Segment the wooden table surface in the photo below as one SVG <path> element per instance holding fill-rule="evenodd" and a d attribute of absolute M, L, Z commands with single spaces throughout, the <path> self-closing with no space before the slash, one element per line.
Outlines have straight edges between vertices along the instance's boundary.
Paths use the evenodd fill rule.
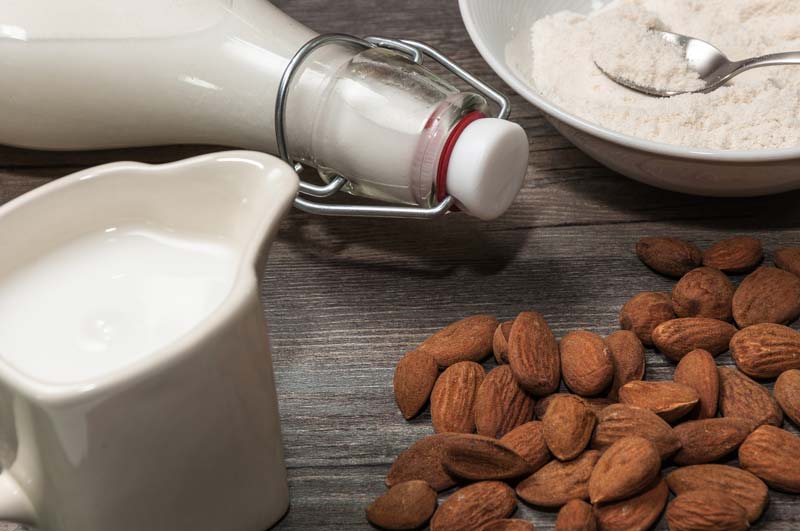
<path fill-rule="evenodd" d="M 527 184 L 512 209 L 500 220 L 486 224 L 457 214 L 435 222 L 319 218 L 294 211 L 283 225 L 262 283 L 265 308 L 270 324 L 293 506 L 277 530 L 368 529 L 363 508 L 384 489 L 383 479 L 393 458 L 416 439 L 432 432 L 428 413 L 410 423 L 403 420 L 393 402 L 392 369 L 401 355 L 441 326 L 469 314 L 490 313 L 507 320 L 523 310 L 536 309 L 546 315 L 558 336 L 572 329 L 589 329 L 605 335 L 616 329 L 618 308 L 637 290 L 671 290 L 672 283 L 648 271 L 635 257 L 632 246 L 641 236 L 667 234 L 685 238 L 703 246 L 729 235 L 744 233 L 762 238 L 767 248 L 800 243 L 800 192 L 755 199 L 706 199 L 662 191 L 628 180 L 598 165 L 558 135 L 535 108 L 514 94 L 512 118 L 524 126 L 531 139 L 531 160 Z M 336 31 L 421 39 L 436 46 L 479 75 L 509 92 L 475 51 L 463 27 L 455 0 L 407 0 L 399 3 L 376 0 L 280 0 L 275 3 L 319 32 Z M 91 165 L 122 159 L 159 163 L 214 150 L 208 147 L 174 147 L 86 153 L 50 153 L 0 148 L 0 204 L 55 178 Z M 800 528 L 800 500 L 773 492 L 767 516 L 754 526 L 759 530 L 792 530 Z M 648 353 L 647 378 L 670 379 L 674 367 L 657 354 Z M 555 515 L 521 505 L 517 514 L 532 519 L 540 530 L 552 529 Z M 732 364 L 729 355 L 721 356 L 720 364 Z"/>

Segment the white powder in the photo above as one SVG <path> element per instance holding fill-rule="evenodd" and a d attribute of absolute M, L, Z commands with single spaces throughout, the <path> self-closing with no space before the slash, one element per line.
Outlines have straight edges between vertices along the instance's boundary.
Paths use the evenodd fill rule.
<path fill-rule="evenodd" d="M 571 113 L 620 133 L 669 144 L 723 150 L 747 150 L 800 147 L 800 66 L 768 67 L 744 73 L 725 86 L 710 94 L 690 94 L 662 99 L 639 94 L 614 83 L 596 67 L 594 60 L 634 81 L 656 85 L 697 82 L 671 47 L 659 48 L 649 29 L 663 29 L 696 37 L 712 43 L 734 60 L 770 53 L 800 50 L 800 0 L 616 0 L 587 16 L 565 11 L 539 20 L 532 27 L 533 60 L 532 81 L 544 97 Z M 660 48 L 667 55 L 654 55 Z"/>

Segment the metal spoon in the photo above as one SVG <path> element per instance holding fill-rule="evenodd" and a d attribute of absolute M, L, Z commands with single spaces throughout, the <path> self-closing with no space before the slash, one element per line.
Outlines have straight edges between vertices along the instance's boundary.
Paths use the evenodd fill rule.
<path fill-rule="evenodd" d="M 613 75 L 597 65 L 600 70 L 608 77 L 617 83 L 631 89 L 651 96 L 668 97 L 689 93 L 707 93 L 715 90 L 734 77 L 748 70 L 760 67 L 786 65 L 800 65 L 800 52 L 789 52 L 772 54 L 738 61 L 731 61 L 717 48 L 706 41 L 674 33 L 661 31 L 653 31 L 664 40 L 683 49 L 689 68 L 697 72 L 701 81 L 705 83 L 704 87 L 694 90 L 664 90 L 653 87 L 639 85 L 629 80 Z"/>

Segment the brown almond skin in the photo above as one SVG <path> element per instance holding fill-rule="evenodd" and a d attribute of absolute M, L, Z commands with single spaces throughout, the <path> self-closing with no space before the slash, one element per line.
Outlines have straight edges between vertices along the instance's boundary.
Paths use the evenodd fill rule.
<path fill-rule="evenodd" d="M 702 267 L 693 270 L 683 276 L 673 289 L 672 294 L 673 309 L 678 317 L 704 317 L 727 321 L 732 320 L 732 303 L 734 292 L 733 285 L 727 276 L 716 268 Z"/>
<path fill-rule="evenodd" d="M 693 269 L 700 266 L 702 261 L 702 252 L 695 246 L 680 239 L 667 237 L 652 237 L 640 239 L 636 246 L 636 254 L 644 264 L 660 274 L 670 277 L 679 278 Z"/>
<path fill-rule="evenodd" d="M 519 426 L 505 435 L 500 440 L 501 443 L 515 452 L 523 458 L 530 465 L 532 472 L 539 469 L 553 458 L 547 446 L 544 436 L 543 422 L 539 421 L 532 421 Z"/>
<path fill-rule="evenodd" d="M 597 523 L 593 511 L 592 505 L 575 498 L 562 507 L 557 516 L 555 527 L 555 531 L 597 531 Z"/>
<path fill-rule="evenodd" d="M 781 248 L 774 252 L 774 262 L 777 267 L 800 277 L 800 248 L 796 247 L 791 248 Z"/>
<path fill-rule="evenodd" d="M 752 421 L 734 417 L 724 417 L 699 420 L 685 422 L 675 427 L 674 432 L 681 442 L 681 450 L 673 457 L 673 461 L 679 466 L 709 463 L 719 460 L 737 449 L 754 428 Z"/>
<path fill-rule="evenodd" d="M 726 273 L 745 273 L 751 271 L 757 267 L 763 259 L 763 248 L 760 240 L 750 237 L 735 237 L 717 243 L 703 253 L 703 265 L 720 270 Z"/>
<path fill-rule="evenodd" d="M 534 396 L 545 396 L 554 392 L 558 388 L 561 377 L 560 356 L 557 342 L 549 326 L 542 315 L 536 312 L 522 312 L 515 320 L 510 333 L 508 344 L 508 356 L 509 364 L 516 379 L 525 390 Z"/>
<path fill-rule="evenodd" d="M 440 368 L 445 368 L 462 361 L 469 361 L 480 362 L 492 353 L 492 345 L 494 333 L 499 323 L 495 317 L 487 315 L 477 315 L 463 319 L 451 324 L 431 336 L 422 343 L 418 349 L 431 355 Z"/>
<path fill-rule="evenodd" d="M 616 404 L 608 407 L 598 414 L 598 420 L 591 444 L 592 448 L 605 450 L 617 441 L 625 437 L 633 435 L 643 437 L 653 442 L 663 460 L 675 454 L 680 449 L 680 443 L 671 426 L 659 416 L 649 410 L 622 404 Z"/>
<path fill-rule="evenodd" d="M 614 375 L 608 398 L 617 401 L 619 388 L 631 381 L 643 380 L 646 366 L 644 345 L 632 331 L 622 330 L 610 334 L 605 341 L 614 364 Z"/>
<path fill-rule="evenodd" d="M 634 332 L 645 346 L 652 347 L 653 343 L 652 334 L 654 329 L 662 323 L 676 318 L 673 307 L 670 293 L 662 292 L 642 292 L 633 297 L 621 308 L 619 316 L 620 328 Z"/>
<path fill-rule="evenodd" d="M 508 347 L 508 341 L 510 334 L 511 327 L 513 326 L 513 321 L 506 321 L 498 326 L 495 331 L 493 338 L 493 350 L 496 362 L 500 365 L 508 363 L 507 353 Z"/>
<path fill-rule="evenodd" d="M 567 387 L 574 393 L 581 396 L 595 396 L 600 394 L 610 386 L 614 375 L 613 359 L 602 337 L 589 331 L 573 331 L 564 336 L 559 343 L 562 376 Z"/>
<path fill-rule="evenodd" d="M 620 389 L 619 393 L 620 403 L 640 407 L 651 410 L 668 422 L 675 422 L 688 414 L 696 405 L 699 401 L 699 397 L 693 388 L 678 383 L 661 381 L 634 381 L 627 384 Z"/>
<path fill-rule="evenodd" d="M 428 522 L 436 509 L 437 505 L 437 493 L 423 480 L 413 480 L 407 482 L 399 483 L 374 501 L 366 510 L 367 518 L 370 523 L 383 529 L 394 531 L 414 530 L 420 528 Z"/>
<path fill-rule="evenodd" d="M 472 433 L 475 431 L 474 408 L 477 392 L 485 377 L 485 370 L 479 363 L 465 361 L 457 363 L 447 368 L 439 377 L 432 392 L 430 401 L 431 405 L 430 409 L 432 423 L 436 432 Z"/>
<path fill-rule="evenodd" d="M 453 493 L 439 508 L 434 515 L 430 523 L 430 531 L 477 531 L 490 522 L 510 516 L 516 508 L 517 504 L 513 489 L 504 483 L 493 481 L 474 483 Z"/>
<path fill-rule="evenodd" d="M 794 422 L 796 426 L 800 426 L 800 370 L 788 370 L 779 376 L 775 384 L 774 391 L 774 397 L 786 415 Z"/>
<path fill-rule="evenodd" d="M 765 425 L 757 429 L 745 439 L 739 449 L 739 462 L 741 467 L 757 476 L 774 489 L 790 493 L 800 493 L 800 437 L 782 429 L 773 426 Z"/>
<path fill-rule="evenodd" d="M 694 317 L 676 319 L 662 323 L 653 332 L 653 341 L 656 348 L 670 359 L 676 362 L 680 361 L 685 354 L 697 349 L 703 349 L 716 356 L 728 350 L 730 340 L 737 331 L 735 327 L 729 323 L 714 319 Z"/>
<path fill-rule="evenodd" d="M 716 363 L 712 355 L 705 350 L 697 349 L 687 354 L 677 365 L 673 378 L 675 382 L 692 388 L 697 394 L 699 398 L 699 402 L 690 417 L 700 419 L 716 417 L 719 398 L 719 376 Z"/>
<path fill-rule="evenodd" d="M 737 417 L 751 420 L 757 426 L 768 424 L 778 426 L 782 425 L 783 415 L 781 409 L 771 396 L 768 390 L 739 371 L 728 367 L 722 367 L 718 369 L 720 380 L 720 397 L 719 408 L 723 417 Z"/>
<path fill-rule="evenodd" d="M 572 461 L 565 462 L 557 461 L 552 461 L 529 477 L 518 484 L 516 491 L 518 496 L 527 503 L 542 507 L 561 507 L 571 500 L 576 499 L 588 500 L 588 483 L 593 469 L 600 456 L 600 452 L 593 450 L 588 450 Z"/>
<path fill-rule="evenodd" d="M 445 433 L 429 436 L 417 441 L 399 455 L 390 469 L 386 479 L 386 485 L 390 488 L 402 482 L 413 480 L 424 480 L 436 491 L 446 490 L 456 485 L 456 480 L 445 469 L 443 464 L 444 444 L 448 438 L 456 437 L 458 435 Z"/>
<path fill-rule="evenodd" d="M 396 403 L 405 419 L 410 420 L 419 414 L 426 405 L 439 374 L 438 366 L 431 356 L 418 350 L 407 353 L 397 364 L 394 374 L 394 391 Z"/>
<path fill-rule="evenodd" d="M 800 278 L 786 271 L 771 267 L 760 267 L 744 279 L 735 292 L 733 299 L 733 317 L 740 328 L 744 328 L 761 323 L 768 323 L 787 324 L 797 319 L 800 314 Z"/>
<path fill-rule="evenodd" d="M 669 493 L 666 483 L 659 478 L 641 493 L 625 500 L 607 504 L 600 504 L 594 507 L 594 511 L 599 531 L 645 531 L 651 528 L 659 518 L 665 507 Z"/>
<path fill-rule="evenodd" d="M 503 436 L 518 426 L 532 420 L 536 402 L 519 385 L 513 375 L 511 369 L 507 364 L 491 370 L 487 375 L 477 392 L 474 410 L 477 432 L 482 435 L 498 438 Z"/>
<path fill-rule="evenodd" d="M 584 451 L 590 440 L 594 429 L 596 417 L 590 407 L 579 397 L 572 395 L 560 395 L 552 400 L 548 408 L 546 417 L 543 421 L 544 437 L 548 447 L 553 455 L 560 460 L 567 461 L 574 459 Z"/>
<path fill-rule="evenodd" d="M 669 505 L 666 512 L 666 517 L 670 531 L 746 531 L 749 527 L 745 512 L 728 494 L 718 491 L 691 491 L 677 496 Z"/>
<path fill-rule="evenodd" d="M 463 434 L 448 439 L 444 443 L 443 466 L 450 475 L 472 481 L 508 480 L 532 473 L 532 467 L 518 454 L 495 439 L 478 435 L 471 435 Z"/>
<path fill-rule="evenodd" d="M 589 491 L 590 499 L 593 504 L 611 502 L 625 499 L 640 493 L 650 485 L 658 475 L 661 467 L 661 459 L 658 451 L 651 441 L 642 437 L 633 436 L 620 439 L 605 451 L 596 464 L 592 473 L 589 483 Z"/>
<path fill-rule="evenodd" d="M 480 529 L 480 531 L 536 531 L 534 525 L 530 522 L 519 519 L 500 519 L 489 523 Z"/>
<path fill-rule="evenodd" d="M 616 401 L 608 398 L 600 397 L 581 397 L 584 402 L 594 411 L 596 415 L 605 408 L 617 402 Z M 569 395 L 569 393 L 554 393 L 543 398 L 536 403 L 535 412 L 536 417 L 543 421 L 545 417 L 547 409 L 549 406 L 550 402 L 558 396 Z"/>
<path fill-rule="evenodd" d="M 783 325 L 767 323 L 747 327 L 733 335 L 730 346 L 732 356 L 738 368 L 750 377 L 762 379 L 768 379 L 775 378 L 787 370 L 800 369 L 800 332 Z"/>
<path fill-rule="evenodd" d="M 674 470 L 667 476 L 666 481 L 672 491 L 677 495 L 696 490 L 704 491 L 708 490 L 726 492 L 739 505 L 744 509 L 749 522 L 755 522 L 763 514 L 769 499 L 767 485 L 753 474 L 742 469 L 730 466 L 717 464 L 705 464 L 678 468 Z"/>

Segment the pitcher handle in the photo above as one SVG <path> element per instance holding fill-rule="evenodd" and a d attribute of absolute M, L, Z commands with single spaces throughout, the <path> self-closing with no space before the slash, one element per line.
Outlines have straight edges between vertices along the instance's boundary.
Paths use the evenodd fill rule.
<path fill-rule="evenodd" d="M 36 516 L 31 502 L 27 495 L 16 480 L 7 470 L 3 470 L 0 474 L 0 520 L 4 520 L 25 525 L 34 525 L 36 521 Z"/>

